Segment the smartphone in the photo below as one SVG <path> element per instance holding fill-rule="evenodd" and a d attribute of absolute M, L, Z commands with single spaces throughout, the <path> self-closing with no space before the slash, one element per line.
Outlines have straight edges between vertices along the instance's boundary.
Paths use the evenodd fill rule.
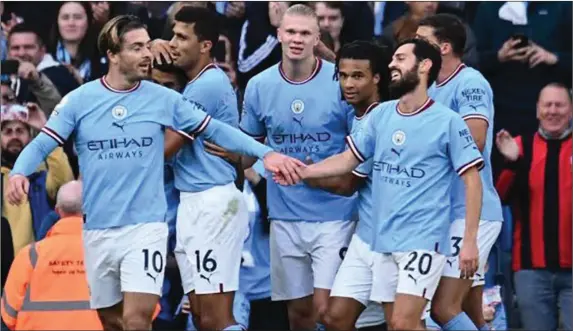
<path fill-rule="evenodd" d="M 219 40 L 215 46 L 214 53 L 215 60 L 218 62 L 226 62 L 226 51 L 225 42 L 221 40 Z"/>
<path fill-rule="evenodd" d="M 11 75 L 17 74 L 18 72 L 19 65 L 19 61 L 15 60 L 2 60 L 0 64 L 0 69 L 2 72 L 2 74 Z"/>
<path fill-rule="evenodd" d="M 517 33 L 519 34 L 514 34 L 510 39 L 519 40 L 519 43 L 514 46 L 514 49 L 519 49 L 525 47 L 527 47 L 529 44 L 529 40 L 527 36 L 523 34 Z"/>

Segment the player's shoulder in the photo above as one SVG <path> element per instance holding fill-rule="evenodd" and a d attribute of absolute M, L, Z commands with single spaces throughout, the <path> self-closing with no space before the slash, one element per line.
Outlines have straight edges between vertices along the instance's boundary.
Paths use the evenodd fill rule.
<path fill-rule="evenodd" d="M 263 84 L 269 83 L 271 81 L 280 81 L 282 78 L 279 71 L 280 62 L 266 69 L 259 73 L 254 76 L 249 80 L 248 85 L 255 86 L 259 86 Z"/>
<path fill-rule="evenodd" d="M 224 88 L 231 87 L 231 85 L 228 77 L 224 71 L 218 67 L 213 68 L 205 71 L 192 85 L 198 85 L 203 87 L 216 88 L 220 89 Z"/>
<path fill-rule="evenodd" d="M 489 82 L 487 80 L 480 71 L 471 67 L 465 67 L 460 71 L 458 80 L 459 84 L 466 85 L 481 85 L 490 88 Z"/>
<path fill-rule="evenodd" d="M 181 94 L 176 91 L 150 81 L 145 80 L 141 82 L 141 86 L 139 90 L 142 95 L 152 96 L 154 98 L 160 96 L 168 98 L 181 98 Z"/>
<path fill-rule="evenodd" d="M 434 100 L 430 100 L 431 104 L 428 108 L 432 111 L 425 113 L 432 114 L 445 118 L 443 119 L 452 119 L 456 117 L 460 117 L 458 113 L 457 113 L 452 109 L 446 105 L 440 102 Z"/>

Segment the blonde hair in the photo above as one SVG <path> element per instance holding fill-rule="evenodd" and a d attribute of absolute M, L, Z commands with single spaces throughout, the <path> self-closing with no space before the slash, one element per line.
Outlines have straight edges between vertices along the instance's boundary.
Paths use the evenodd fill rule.
<path fill-rule="evenodd" d="M 127 32 L 138 29 L 146 29 L 146 27 L 137 16 L 129 15 L 120 15 L 112 19 L 105 24 L 99 34 L 98 39 L 98 48 L 101 54 L 107 54 L 107 52 L 116 53 L 120 51 L 123 37 Z"/>

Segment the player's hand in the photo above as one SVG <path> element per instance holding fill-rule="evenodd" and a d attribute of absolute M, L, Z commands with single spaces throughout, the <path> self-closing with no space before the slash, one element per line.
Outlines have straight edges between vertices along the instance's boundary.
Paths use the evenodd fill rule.
<path fill-rule="evenodd" d="M 267 170 L 275 174 L 281 174 L 279 175 L 287 185 L 293 185 L 297 183 L 301 180 L 296 171 L 297 167 L 307 167 L 304 163 L 298 160 L 276 152 L 270 152 L 266 154 L 263 160 L 264 165 Z"/>
<path fill-rule="evenodd" d="M 529 58 L 529 63 L 530 69 L 542 63 L 549 65 L 553 65 L 557 63 L 558 59 L 556 55 L 546 50 L 540 46 L 534 43 L 531 43 L 532 54 Z"/>
<path fill-rule="evenodd" d="M 234 163 L 239 163 L 242 157 L 238 154 L 234 154 L 215 144 L 207 141 L 203 141 L 205 149 L 206 152 L 215 156 L 221 157 L 229 162 Z"/>
<path fill-rule="evenodd" d="M 40 79 L 39 73 L 35 65 L 30 62 L 21 61 L 19 65 L 18 70 L 18 75 L 21 79 L 36 82 Z"/>
<path fill-rule="evenodd" d="M 28 102 L 26 106 L 28 110 L 28 118 L 27 123 L 32 127 L 37 130 L 41 130 L 43 128 L 47 121 L 47 119 L 43 111 L 36 103 Z"/>
<path fill-rule="evenodd" d="M 150 50 L 153 58 L 159 65 L 163 64 L 163 60 L 165 60 L 166 64 L 172 64 L 173 60 L 170 49 L 169 41 L 164 40 L 160 39 L 156 39 L 151 42 L 151 46 Z"/>
<path fill-rule="evenodd" d="M 473 277 L 478 268 L 479 264 L 479 252 L 477 246 L 476 240 L 469 241 L 465 239 L 460 250 L 459 261 L 459 266 L 461 273 L 462 278 L 468 279 Z"/>
<path fill-rule="evenodd" d="M 286 178 L 282 173 L 273 173 L 272 177 L 274 182 L 280 185 L 287 186 L 291 185 Z M 296 173 L 300 179 L 301 180 L 305 180 L 307 176 L 306 177 L 306 173 L 309 168 L 307 167 L 298 167 L 294 169 Z M 310 165 L 314 163 L 310 156 L 307 156 L 307 157 L 304 162 L 306 165 Z"/>
<path fill-rule="evenodd" d="M 520 43 L 520 39 L 508 39 L 502 46 L 499 50 L 497 55 L 499 62 L 515 61 L 526 62 L 533 52 L 533 48 L 530 46 L 519 48 L 514 47 Z"/>
<path fill-rule="evenodd" d="M 262 179 L 261 175 L 254 169 L 252 167 L 244 170 L 244 175 L 247 180 L 253 185 L 256 186 Z"/>
<path fill-rule="evenodd" d="M 6 193 L 6 197 L 8 202 L 13 205 L 19 205 L 24 199 L 27 195 L 29 190 L 29 182 L 28 178 L 22 175 L 14 175 L 10 176 L 8 186 Z"/>
<path fill-rule="evenodd" d="M 516 142 L 514 138 L 506 130 L 502 129 L 496 135 L 496 145 L 501 154 L 509 161 L 514 162 L 519 158 L 519 147 Z"/>

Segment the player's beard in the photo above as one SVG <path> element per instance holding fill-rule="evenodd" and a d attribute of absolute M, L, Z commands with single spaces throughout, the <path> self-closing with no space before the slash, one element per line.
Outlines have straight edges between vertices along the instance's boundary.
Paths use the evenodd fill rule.
<path fill-rule="evenodd" d="M 420 82 L 418 75 L 418 63 L 410 70 L 403 74 L 401 78 L 397 81 L 391 81 L 389 85 L 389 90 L 391 99 L 397 99 L 408 93 L 413 92 Z"/>

